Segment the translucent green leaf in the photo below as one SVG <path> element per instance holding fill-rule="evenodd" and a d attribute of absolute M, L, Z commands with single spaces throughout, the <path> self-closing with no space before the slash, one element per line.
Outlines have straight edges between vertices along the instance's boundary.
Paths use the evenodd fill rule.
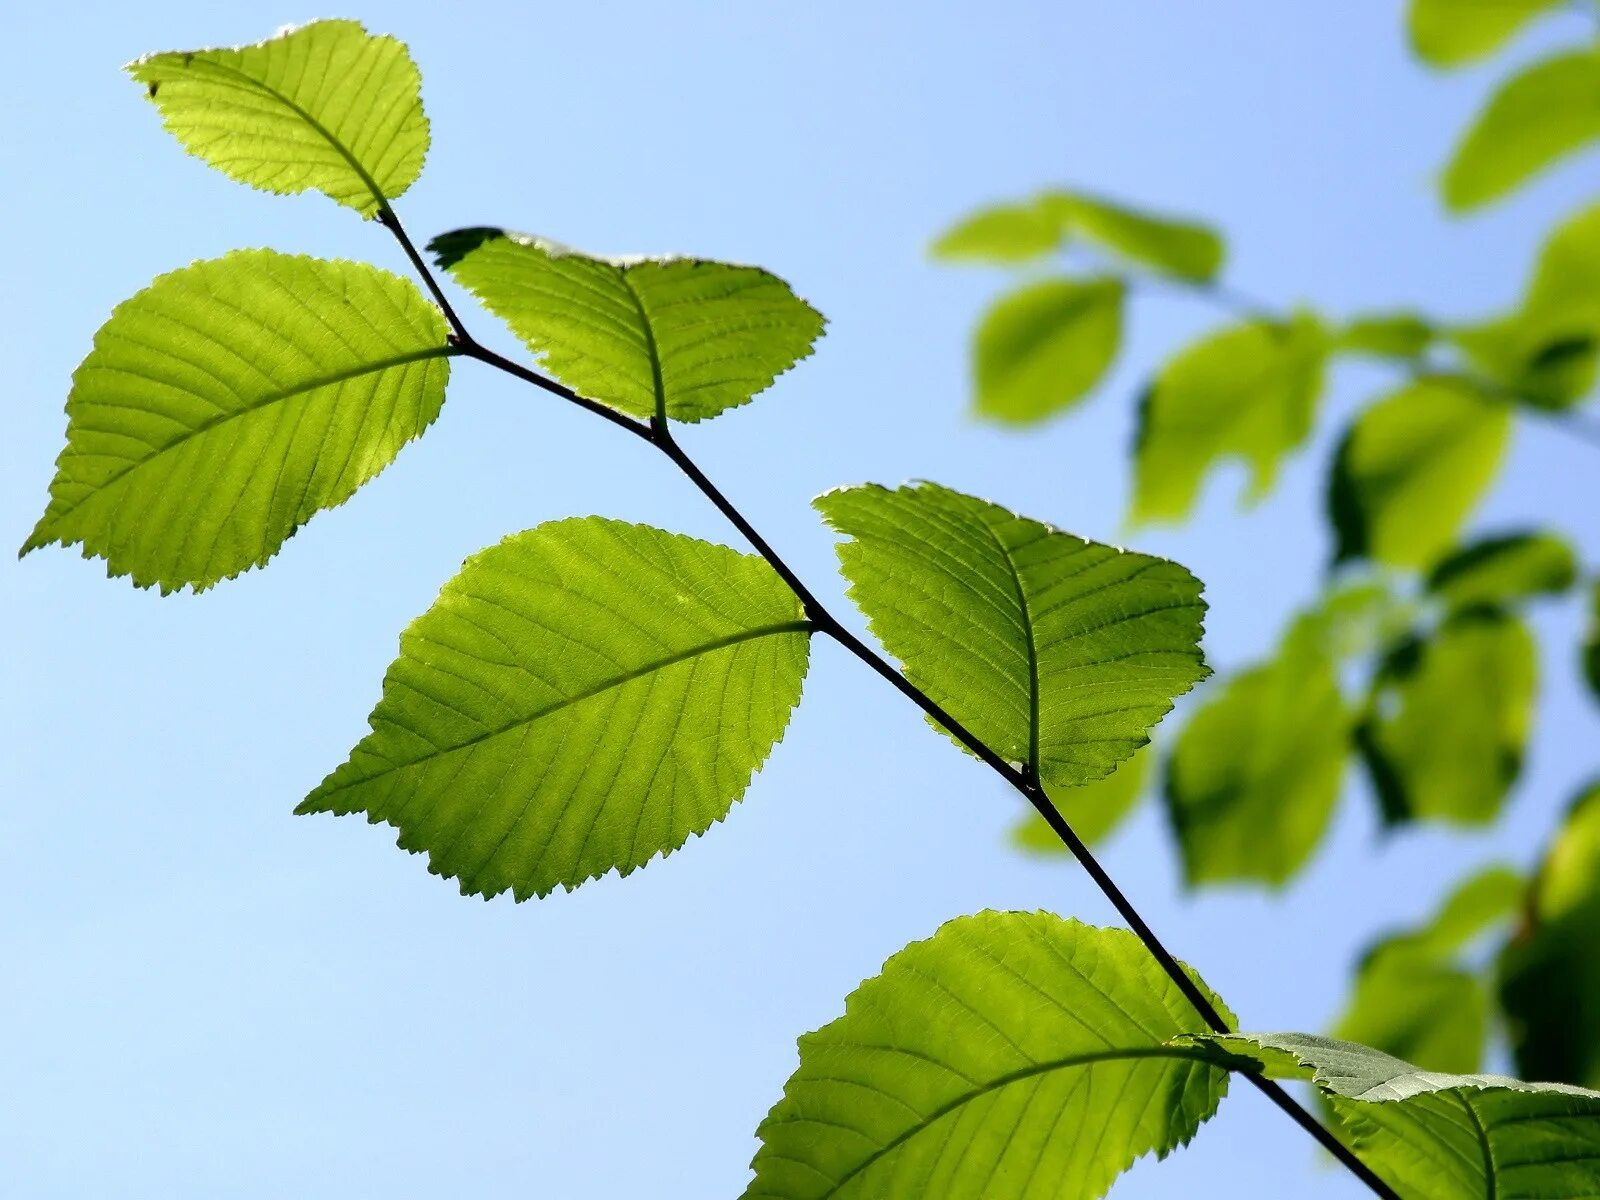
<path fill-rule="evenodd" d="M 1489 1028 L 1489 995 L 1479 973 L 1457 959 L 1460 948 L 1510 917 L 1522 899 L 1525 886 L 1520 876 L 1508 867 L 1494 866 L 1477 873 L 1457 888 L 1427 925 L 1385 937 L 1368 951 L 1359 969 L 1351 998 L 1336 1028 L 1337 1038 L 1360 1043 L 1436 1071 L 1471 1072 L 1480 1068 Z"/>
<path fill-rule="evenodd" d="M 1303 866 L 1324 833 L 1339 793 L 1351 722 L 1339 690 L 1334 663 L 1311 622 L 1300 622 L 1291 631 L 1273 659 L 1228 679 L 1221 688 L 1210 693 L 1179 734 L 1168 762 L 1164 790 L 1168 813 L 1182 856 L 1186 879 L 1191 885 L 1246 880 L 1281 886 Z"/>
<path fill-rule="evenodd" d="M 1428 568 L 1456 540 L 1459 530 L 1497 473 L 1511 434 L 1510 407 L 1489 398 L 1471 384 L 1453 377 L 1437 376 L 1415 380 L 1368 407 L 1351 426 L 1335 458 L 1328 500 L 1337 538 L 1336 559 L 1363 557 L 1397 567 Z"/>
<path fill-rule="evenodd" d="M 995 1200 L 1044 1196 L 1057 1200 L 1094 1200 L 1143 1154 L 1163 1156 L 1188 1141 L 1226 1093 L 1226 1074 L 1203 1061 L 1210 1049 L 1166 1043 L 1203 1023 L 1132 933 L 1094 928 L 1046 913 L 984 913 L 947 922 L 932 938 L 906 946 L 846 1000 L 844 1016 L 799 1040 L 800 1066 L 758 1131 L 761 1145 L 745 1200 Z"/>
<path fill-rule="evenodd" d="M 59 541 L 105 559 L 112 575 L 130 575 L 137 586 L 204 588 L 267 561 L 315 512 L 341 504 L 438 416 L 449 371 L 444 319 L 411 283 L 368 265 L 244 250 L 171 272 L 116 308 L 75 374 L 67 405 L 67 444 L 57 462 L 50 503 L 21 552 Z"/>
<path fill-rule="evenodd" d="M 1441 179 L 1444 203 L 1457 213 L 1471 210 L 1504 196 L 1553 163 L 1600 137 L 1600 51 L 1588 49 L 1563 53 L 1527 67 L 1510 78 L 1496 92 L 1458 146 Z"/>
<path fill-rule="evenodd" d="M 550 241 L 493 228 L 472 228 L 441 235 L 429 245 L 439 263 L 508 325 L 554 374 L 584 396 L 636 417 L 698 421 L 749 401 L 810 352 L 826 322 L 778 277 L 758 268 L 685 258 L 592 257 Z"/>
<path fill-rule="evenodd" d="M 1600 1093 L 1559 1084 L 1532 1084 L 1498 1075 L 1432 1073 L 1365 1046 L 1303 1034 L 1251 1034 L 1197 1038 L 1262 1066 L 1271 1078 L 1313 1079 L 1352 1135 L 1354 1150 L 1407 1200 L 1590 1200 L 1600 1192 Z"/>
<path fill-rule="evenodd" d="M 1079 281 L 1052 279 L 1025 286 L 1002 297 L 986 314 L 975 331 L 974 362 L 977 411 L 984 416 L 1011 423 L 1030 423 L 1054 414 L 1082 398 L 1099 382 L 1113 361 L 1120 344 L 1124 285 L 1114 278 Z"/>
<path fill-rule="evenodd" d="M 1572 587 L 1576 577 L 1576 559 L 1570 546 L 1558 536 L 1540 531 L 1488 537 L 1457 550 L 1437 564 L 1427 579 L 1427 588 L 1455 607 L 1514 603 L 1537 595 L 1562 593 Z"/>
<path fill-rule="evenodd" d="M 794 596 L 766 563 L 752 555 L 643 526 L 586 517 L 553 522 L 510 537 L 469 559 L 431 608 L 407 629 L 370 720 L 372 731 L 296 811 L 365 814 L 397 827 L 402 848 L 429 854 L 430 871 L 459 879 L 463 893 L 541 895 L 617 870 L 624 875 L 722 820 L 780 737 L 802 689 L 810 629 Z"/>
<path fill-rule="evenodd" d="M 404 45 L 392 38 L 370 36 L 353 20 L 320 20 L 245 47 L 152 54 L 127 67 L 160 111 L 166 127 L 188 150 L 239 182 L 280 194 L 317 190 L 369 217 L 406 190 L 420 174 L 429 143 L 428 123 L 421 106 L 419 74 Z"/>
<path fill-rule="evenodd" d="M 1536 652 L 1531 635 L 1518 619 L 1490 610 L 1474 609 L 1452 615 L 1417 650 L 1393 667 L 1377 693 L 1375 710 L 1361 739 L 1386 817 L 1391 822 L 1431 819 L 1478 825 L 1493 820 L 1520 769 L 1536 688 Z"/>
<path fill-rule="evenodd" d="M 1061 789 L 1054 798 L 1056 805 L 1077 835 L 1087 844 L 1094 845 L 1110 834 L 1128 814 L 1141 795 L 1155 752 L 1148 747 L 1136 752 L 1104 778 L 1070 789 Z M 1011 840 L 1016 847 L 1030 854 L 1052 857 L 1070 856 L 1070 852 L 1038 812 L 1029 809 L 1012 829 Z"/>
<path fill-rule="evenodd" d="M 1544 244 L 1520 308 L 1493 320 L 1453 331 L 1452 337 L 1477 370 L 1515 394 L 1517 400 L 1543 408 L 1566 408 L 1587 394 L 1596 379 L 1596 363 L 1600 356 L 1600 207 L 1589 207 L 1559 225 Z"/>
<path fill-rule="evenodd" d="M 1435 66 L 1450 67 L 1464 64 L 1492 53 L 1506 42 L 1530 19 L 1540 13 L 1559 6 L 1563 0 L 1411 0 L 1408 17 L 1408 26 L 1411 44 L 1418 56 Z"/>
<path fill-rule="evenodd" d="M 1336 348 L 1346 353 L 1358 353 L 1393 359 L 1413 359 L 1424 353 L 1431 344 L 1437 332 L 1430 321 L 1418 314 L 1408 312 L 1368 314 L 1357 316 L 1338 329 L 1334 336 Z"/>
<path fill-rule="evenodd" d="M 1059 248 L 1064 237 L 1066 215 L 1054 206 L 1034 201 L 999 204 L 978 209 L 949 228 L 934 243 L 930 250 L 935 258 L 1006 265 L 1020 264 L 1040 258 Z"/>
<path fill-rule="evenodd" d="M 1548 850 L 1533 890 L 1528 923 L 1506 946 L 1499 963 L 1501 1000 L 1519 1070 L 1586 1086 L 1600 1085 L 1600 785 L 1597 781 L 1581 792 Z"/>
<path fill-rule="evenodd" d="M 1328 343 L 1327 332 L 1314 317 L 1303 314 L 1284 324 L 1253 321 L 1225 328 L 1188 347 L 1163 367 L 1141 402 L 1135 452 L 1135 493 L 1130 517 L 1135 521 L 1180 521 L 1192 508 L 1206 474 L 1224 458 L 1242 459 L 1251 469 L 1250 499 L 1259 498 L 1271 488 L 1280 458 L 1304 441 L 1311 428 L 1314 407 L 1321 388 Z"/>
<path fill-rule="evenodd" d="M 1201 283 L 1213 279 L 1221 267 L 1225 251 L 1221 237 L 1209 226 L 1180 218 L 1154 214 L 1081 193 L 1058 192 L 1045 195 L 1041 205 L 1060 214 L 1072 234 L 1132 261 L 1169 275 Z"/>
<path fill-rule="evenodd" d="M 835 490 L 814 502 L 830 525 L 853 540 L 838 546 L 850 593 L 889 652 L 902 660 L 907 676 L 1002 757 L 1029 768 L 1052 795 L 1103 777 L 1148 741 L 1147 732 L 1206 671 L 1198 645 L 1204 608 L 1197 579 L 1176 563 L 1087 541 L 938 485 L 923 483 L 891 490 L 872 485 Z"/>

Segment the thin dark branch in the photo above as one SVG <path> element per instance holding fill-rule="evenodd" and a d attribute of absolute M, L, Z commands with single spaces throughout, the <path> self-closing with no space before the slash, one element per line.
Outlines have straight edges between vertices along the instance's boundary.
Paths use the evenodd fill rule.
<path fill-rule="evenodd" d="M 418 255 L 395 214 L 386 205 L 378 219 L 393 232 L 438 301 L 463 353 L 607 419 L 659 448 L 743 536 L 799 599 L 809 620 L 895 688 L 1022 794 L 1063 842 L 1213 1032 L 1230 1033 L 1231 1028 L 1200 988 L 1162 943 L 1031 775 L 1006 761 L 879 654 L 854 635 L 832 615 L 754 527 L 678 445 L 667 421 L 658 415 L 647 425 L 580 395 L 564 385 L 481 346 L 470 336 L 449 306 L 430 270 Z M 1258 1073 L 1243 1072 L 1249 1080 L 1384 1200 L 1401 1199 L 1331 1132 L 1275 1082 Z"/>

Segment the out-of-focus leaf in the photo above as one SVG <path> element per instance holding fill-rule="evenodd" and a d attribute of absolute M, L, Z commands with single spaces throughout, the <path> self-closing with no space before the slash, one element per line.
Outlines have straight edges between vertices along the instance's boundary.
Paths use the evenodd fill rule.
<path fill-rule="evenodd" d="M 1225 250 L 1222 238 L 1212 227 L 1191 220 L 1139 210 L 1079 192 L 1055 192 L 1043 197 L 1043 205 L 1058 212 L 1073 235 L 1098 245 L 1126 259 L 1168 275 L 1195 282 L 1210 282 L 1221 268 Z"/>
<path fill-rule="evenodd" d="M 1116 279 L 1073 280 L 1051 279 L 1023 286 L 997 300 L 975 330 L 974 364 L 977 413 L 1007 423 L 1027 424 L 1049 417 L 1084 397 L 1099 382 L 1116 356 L 1121 337 L 1124 285 Z"/>
<path fill-rule="evenodd" d="M 1058 809 L 1083 841 L 1092 847 L 1117 827 L 1140 798 L 1155 752 L 1147 746 L 1122 763 L 1108 776 L 1075 788 L 1060 789 L 1051 797 Z M 1030 854 L 1052 857 L 1070 856 L 1070 852 L 1040 815 L 1030 808 L 1012 829 L 1011 840 L 1016 847 Z"/>
<path fill-rule="evenodd" d="M 1600 50 L 1584 49 L 1559 54 L 1524 68 L 1499 87 L 1458 146 L 1440 182 L 1444 201 L 1455 212 L 1469 211 L 1504 196 L 1553 163 L 1600 137 Z"/>
<path fill-rule="evenodd" d="M 1433 324 L 1419 314 L 1408 312 L 1366 314 L 1354 317 L 1335 333 L 1335 346 L 1340 351 L 1396 359 L 1414 359 L 1427 350 L 1437 333 Z"/>
<path fill-rule="evenodd" d="M 1246 880 L 1281 886 L 1302 867 L 1322 835 L 1338 795 L 1347 747 L 1349 716 L 1339 690 L 1334 667 L 1314 621 L 1301 620 L 1292 629 L 1274 658 L 1227 680 L 1221 689 L 1210 693 L 1179 734 L 1167 764 L 1164 792 L 1170 820 L 1180 848 L 1187 880 L 1191 885 Z"/>
<path fill-rule="evenodd" d="M 1427 579 L 1427 589 L 1457 608 L 1479 605 L 1502 605 L 1521 601 L 1533 596 L 1566 592 L 1575 582 L 1577 566 L 1571 546 L 1559 536 L 1541 531 L 1487 537 L 1455 551 L 1436 565 Z"/>
<path fill-rule="evenodd" d="M 940 235 L 930 248 L 933 256 L 941 259 L 1007 265 L 1025 263 L 1042 257 L 1059 248 L 1065 235 L 1067 214 L 1054 205 L 1035 199 L 1018 203 L 1005 203 L 983 207 L 967 215 Z"/>
<path fill-rule="evenodd" d="M 1520 307 L 1496 319 L 1454 330 L 1451 336 L 1477 370 L 1511 392 L 1521 402 L 1554 409 L 1569 407 L 1593 387 L 1600 350 L 1600 205 L 1594 205 L 1565 220 L 1545 242 Z"/>
<path fill-rule="evenodd" d="M 1582 651 L 1582 665 L 1584 676 L 1594 697 L 1600 701 L 1600 578 L 1592 584 L 1589 625 Z"/>
<path fill-rule="evenodd" d="M 1418 56 L 1436 67 L 1455 67 L 1488 55 L 1503 45 L 1532 17 L 1561 5 L 1562 0 L 1411 0 L 1408 16 L 1408 30 L 1412 47 Z"/>
<path fill-rule="evenodd" d="M 1395 664 L 1378 686 L 1374 707 L 1360 740 L 1387 821 L 1442 820 L 1460 824 L 1482 824 L 1493 820 L 1519 772 L 1536 688 L 1536 653 L 1531 635 L 1517 618 L 1491 610 L 1472 609 L 1452 615 L 1402 663 Z"/>
<path fill-rule="evenodd" d="M 1336 560 L 1364 557 L 1393 566 L 1426 569 L 1453 543 L 1461 526 L 1495 476 L 1511 432 L 1511 409 L 1456 377 L 1436 376 L 1415 380 L 1366 408 L 1349 430 L 1335 459 L 1329 491 L 1329 509 L 1337 537 Z"/>
<path fill-rule="evenodd" d="M 1329 346 L 1327 331 L 1316 318 L 1304 313 L 1285 323 L 1253 321 L 1224 328 L 1187 347 L 1162 368 L 1141 401 L 1135 451 L 1135 492 L 1130 515 L 1133 521 L 1179 521 L 1188 514 L 1209 471 L 1223 459 L 1241 459 L 1252 471 L 1248 499 L 1255 500 L 1270 490 L 1279 461 L 1308 435 Z"/>

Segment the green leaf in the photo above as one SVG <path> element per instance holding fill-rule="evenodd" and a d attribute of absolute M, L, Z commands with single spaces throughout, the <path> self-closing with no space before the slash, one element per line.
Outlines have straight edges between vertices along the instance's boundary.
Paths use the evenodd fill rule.
<path fill-rule="evenodd" d="M 1224 243 L 1214 229 L 1201 223 L 1142 211 L 1081 193 L 1059 192 L 1049 193 L 1040 201 L 1043 208 L 1058 212 L 1071 233 L 1125 258 L 1165 274 L 1194 282 L 1209 282 L 1220 270 L 1224 256 Z"/>
<path fill-rule="evenodd" d="M 1412 47 L 1419 57 L 1436 66 L 1445 67 L 1459 66 L 1492 53 L 1506 42 L 1529 20 L 1540 13 L 1560 6 L 1562 0 L 1411 0 L 1408 17 L 1408 28 Z"/>
<path fill-rule="evenodd" d="M 373 730 L 296 811 L 365 814 L 398 828 L 401 847 L 430 855 L 430 871 L 459 879 L 463 894 L 538 896 L 617 870 L 625 875 L 722 820 L 781 736 L 802 689 L 810 628 L 795 597 L 762 559 L 687 537 L 595 517 L 552 522 L 513 536 L 469 559 L 429 610 L 407 629 L 370 721 Z"/>
<path fill-rule="evenodd" d="M 1364 314 L 1353 318 L 1334 333 L 1334 345 L 1342 352 L 1363 354 L 1384 358 L 1406 360 L 1417 358 L 1428 349 L 1437 333 L 1432 323 L 1419 314 L 1408 312 Z"/>
<path fill-rule="evenodd" d="M 136 585 L 202 589 L 267 561 L 315 512 L 341 504 L 437 418 L 449 372 L 445 323 L 413 284 L 368 265 L 242 250 L 172 272 L 117 307 L 76 372 L 67 404 L 67 445 L 58 459 L 48 508 L 22 549 L 22 554 L 55 541 L 106 559 L 110 575 L 130 575 Z"/>
<path fill-rule="evenodd" d="M 1350 723 L 1332 661 L 1312 621 L 1302 619 L 1291 631 L 1273 659 L 1235 676 L 1207 697 L 1178 736 L 1167 764 L 1164 794 L 1189 885 L 1250 880 L 1278 887 L 1300 870 L 1321 838 L 1339 794 Z"/>
<path fill-rule="evenodd" d="M 1558 1084 L 1532 1084 L 1498 1075 L 1429 1073 L 1366 1046 L 1303 1034 L 1245 1034 L 1196 1038 L 1262 1067 L 1271 1078 L 1313 1079 L 1351 1134 L 1355 1151 L 1407 1200 L 1590 1200 L 1600 1192 L 1600 1093 Z"/>
<path fill-rule="evenodd" d="M 844 1016 L 799 1040 L 800 1065 L 757 1133 L 762 1143 L 745 1200 L 1010 1200 L 1028 1196 L 1094 1200 L 1143 1154 L 1163 1156 L 1187 1142 L 1226 1092 L 1226 1073 L 1203 1062 L 1210 1050 L 1166 1043 L 1204 1024 L 1134 936 L 1120 929 L 1098 929 L 1046 913 L 987 912 L 950 921 L 931 938 L 903 948 L 846 1000 Z"/>
<path fill-rule="evenodd" d="M 192 153 L 239 182 L 281 195 L 316 190 L 368 217 L 403 193 L 420 174 L 429 144 L 428 123 L 421 106 L 419 74 L 404 45 L 390 37 L 369 36 L 354 20 L 319 20 L 246 47 L 152 54 L 127 67 L 160 111 L 166 128 Z"/>
<path fill-rule="evenodd" d="M 1081 539 L 938 485 L 925 483 L 890 490 L 874 485 L 835 490 L 814 501 L 830 526 L 853 540 L 837 547 L 851 593 L 888 651 L 903 662 L 908 677 L 1000 756 L 1032 771 L 1051 795 L 1104 777 L 1149 740 L 1146 732 L 1172 707 L 1172 700 L 1207 674 L 1198 645 L 1204 608 L 1197 579 L 1175 563 Z"/>
<path fill-rule="evenodd" d="M 1336 1029 L 1337 1038 L 1358 1042 L 1437 1071 L 1470 1072 L 1481 1066 L 1489 1025 L 1488 991 L 1477 973 L 1456 959 L 1459 949 L 1509 917 L 1520 902 L 1525 887 L 1519 874 L 1506 866 L 1493 866 L 1474 875 L 1454 891 L 1433 919 L 1424 926 L 1388 936 L 1369 950 L 1358 971 L 1352 996 Z"/>
<path fill-rule="evenodd" d="M 1155 752 L 1147 747 L 1135 753 L 1104 778 L 1070 789 L 1062 789 L 1054 799 L 1058 809 L 1083 841 L 1092 846 L 1107 837 L 1128 814 L 1142 793 Z M 1070 852 L 1040 815 L 1030 809 L 1011 830 L 1011 844 L 1027 853 L 1049 857 L 1070 856 Z"/>
<path fill-rule="evenodd" d="M 1510 408 L 1487 397 L 1468 382 L 1445 375 L 1416 379 L 1368 407 L 1351 426 L 1335 458 L 1329 492 L 1330 512 L 1337 536 L 1336 561 L 1363 556 L 1396 567 L 1427 568 L 1454 542 L 1460 529 L 1497 472 L 1511 434 Z"/>
<path fill-rule="evenodd" d="M 1162 368 L 1141 402 L 1135 450 L 1135 491 L 1130 518 L 1137 522 L 1182 520 L 1193 507 L 1206 474 L 1224 458 L 1239 458 L 1252 469 L 1248 499 L 1258 499 L 1271 488 L 1279 460 L 1306 439 L 1321 386 L 1328 345 L 1327 332 L 1314 317 L 1302 313 L 1286 323 L 1253 321 L 1224 328 L 1185 349 Z"/>
<path fill-rule="evenodd" d="M 1535 596 L 1563 593 L 1573 586 L 1576 578 L 1576 559 L 1570 546 L 1561 538 L 1551 533 L 1529 532 L 1486 538 L 1459 549 L 1437 564 L 1428 577 L 1427 588 L 1454 607 L 1509 604 Z"/>
<path fill-rule="evenodd" d="M 1000 298 L 983 318 L 975 332 L 974 361 L 977 413 L 996 420 L 1020 424 L 1036 422 L 1063 410 L 1090 392 L 1110 367 L 1120 345 L 1124 286 L 1118 279 L 1082 280 L 1053 279 L 1027 285 Z"/>
<path fill-rule="evenodd" d="M 1600 701 L 1600 578 L 1592 584 L 1589 625 L 1582 651 L 1582 664 L 1584 676 L 1594 697 Z"/>
<path fill-rule="evenodd" d="M 1440 181 L 1444 201 L 1451 210 L 1464 213 L 1504 196 L 1555 162 L 1600 137 L 1600 51 L 1585 49 L 1562 53 L 1529 66 L 1511 77 L 1497 90 L 1457 148 Z"/>
<path fill-rule="evenodd" d="M 747 402 L 810 352 L 825 323 L 823 317 L 774 275 L 758 268 L 685 258 L 592 257 L 550 241 L 498 229 L 474 227 L 435 237 L 429 247 L 442 267 L 500 317 L 555 375 L 586 397 L 636 417 L 696 422 Z"/>
<path fill-rule="evenodd" d="M 1066 214 L 1054 206 L 1033 200 L 987 206 L 974 211 L 941 234 L 930 249 L 933 256 L 940 259 L 1006 265 L 1014 265 L 1036 260 L 1058 249 L 1064 239 Z"/>
<path fill-rule="evenodd" d="M 1535 642 L 1518 619 L 1492 610 L 1475 609 L 1451 615 L 1414 654 L 1395 666 L 1380 685 L 1363 744 L 1386 817 L 1392 823 L 1420 819 L 1444 820 L 1462 824 L 1484 824 L 1494 819 L 1519 772 L 1535 694 L 1537 676 Z"/>
<path fill-rule="evenodd" d="M 1547 852 L 1532 893 L 1528 924 L 1508 943 L 1500 959 L 1500 995 L 1519 1070 L 1589 1087 L 1600 1085 L 1600 933 L 1600 781 L 1582 790 Z"/>
<path fill-rule="evenodd" d="M 1540 408 L 1566 409 L 1587 394 L 1595 381 L 1600 349 L 1600 205 L 1594 205 L 1566 220 L 1546 239 L 1520 308 L 1493 320 L 1453 331 L 1452 338 L 1479 371 L 1514 394 L 1516 400 Z"/>

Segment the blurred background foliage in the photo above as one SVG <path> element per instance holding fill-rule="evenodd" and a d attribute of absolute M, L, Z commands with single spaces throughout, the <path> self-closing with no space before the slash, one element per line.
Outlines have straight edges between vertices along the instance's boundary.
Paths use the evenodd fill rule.
<path fill-rule="evenodd" d="M 1521 422 L 1545 422 L 1600 449 L 1600 423 L 1589 413 L 1600 355 L 1600 201 L 1571 214 L 1548 233 L 1517 304 L 1472 321 L 1443 321 L 1415 308 L 1336 314 L 1240 294 L 1226 284 L 1226 238 L 1204 222 L 1061 186 L 964 215 L 931 244 L 936 260 L 1003 269 L 1013 281 L 978 319 L 972 337 L 973 412 L 983 420 L 1036 427 L 1088 400 L 1116 361 L 1134 299 L 1151 290 L 1182 289 L 1216 305 L 1222 323 L 1150 368 L 1137 404 L 1127 528 L 1187 521 L 1210 477 L 1229 460 L 1247 468 L 1246 506 L 1270 495 L 1278 467 L 1313 435 L 1328 374 L 1353 357 L 1387 365 L 1393 381 L 1349 421 L 1326 468 L 1325 515 L 1334 551 L 1317 594 L 1252 664 L 1220 674 L 1163 737 L 1108 778 L 1057 798 L 1090 843 L 1108 835 L 1147 793 L 1161 797 L 1188 885 L 1288 886 L 1315 853 L 1351 775 L 1363 772 L 1385 829 L 1432 821 L 1491 831 L 1515 787 L 1538 702 L 1538 647 L 1524 615 L 1531 604 L 1584 604 L 1589 633 L 1569 658 L 1600 704 L 1600 577 L 1575 558 L 1561 525 L 1593 518 L 1555 501 L 1517 529 L 1476 529 L 1472 518 Z M 1429 922 L 1380 936 L 1353 967 L 1348 1000 L 1333 1032 L 1442 1072 L 1481 1070 L 1493 1038 L 1504 1037 L 1522 1077 L 1600 1087 L 1600 782 L 1573 782 L 1576 795 L 1551 833 L 1543 861 L 1528 875 L 1494 864 L 1447 889 Z M 1564 48 L 1512 73 L 1494 88 L 1436 176 L 1445 213 L 1460 217 L 1500 200 L 1543 171 L 1600 143 L 1600 48 L 1593 42 Z M 1549 0 L 1412 0 L 1406 26 L 1413 53 L 1429 69 L 1448 70 L 1498 54 L 1525 25 L 1555 10 L 1577 7 L 1600 27 L 1600 7 Z M 1011 833 L 1022 853 L 1066 855 L 1047 827 L 1031 813 Z"/>

